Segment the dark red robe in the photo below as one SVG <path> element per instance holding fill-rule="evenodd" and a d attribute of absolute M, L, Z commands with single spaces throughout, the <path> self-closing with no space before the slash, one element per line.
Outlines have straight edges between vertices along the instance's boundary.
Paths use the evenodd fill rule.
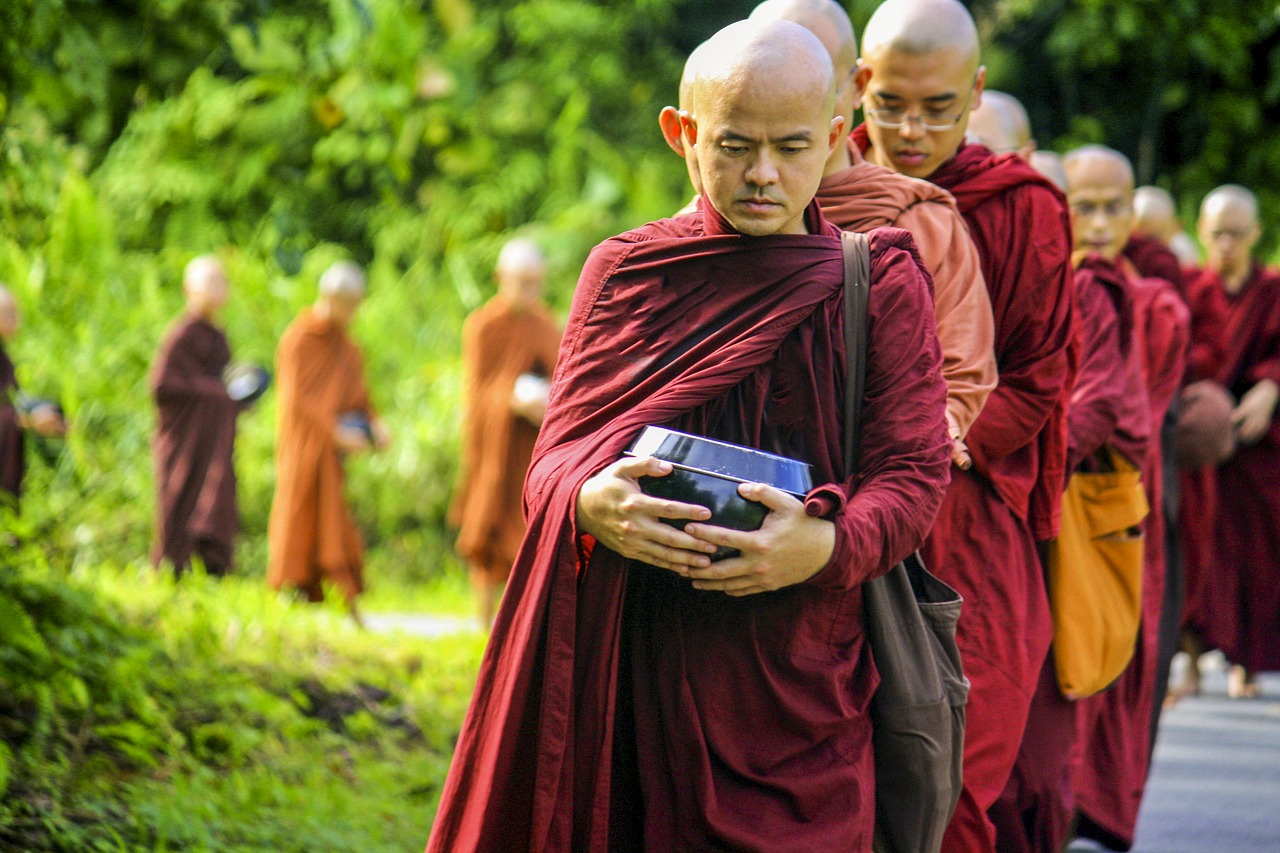
<path fill-rule="evenodd" d="M 1071 780 L 1080 817 L 1076 834 L 1100 841 L 1113 849 L 1126 850 L 1132 846 L 1151 759 L 1150 725 L 1155 708 L 1163 701 L 1159 651 L 1166 580 L 1165 518 L 1162 512 L 1164 472 L 1159 428 L 1178 389 L 1184 370 L 1190 331 L 1189 313 L 1179 294 L 1163 279 L 1130 277 L 1134 316 L 1133 348 L 1140 358 L 1151 436 L 1141 469 L 1151 511 L 1144 523 L 1144 567 L 1142 597 L 1142 620 L 1133 660 L 1111 688 L 1081 702 L 1078 751 Z"/>
<path fill-rule="evenodd" d="M 1183 495 L 1184 540 L 1188 583 L 1187 621 L 1210 645 L 1221 649 L 1229 660 L 1253 671 L 1280 669 L 1280 522 L 1280 420 L 1273 420 L 1270 430 L 1253 446 L 1239 446 L 1233 457 L 1212 471 L 1190 472 L 1192 482 Z M 1216 342 L 1202 339 L 1221 328 L 1221 359 L 1215 364 L 1202 360 L 1192 365 L 1225 386 L 1238 399 L 1263 378 L 1280 382 L 1280 274 L 1257 266 L 1239 293 L 1227 294 L 1218 275 L 1206 269 L 1193 277 L 1187 288 L 1193 315 L 1192 359 L 1212 351 Z"/>
<path fill-rule="evenodd" d="M 239 525 L 233 458 L 236 418 L 241 406 L 229 397 L 221 376 L 231 358 L 225 334 L 203 319 L 184 317 L 167 334 L 152 366 L 149 382 L 158 410 L 158 422 L 153 444 L 157 498 L 157 526 L 151 561 L 157 566 L 167 558 L 179 575 L 188 568 L 192 553 L 199 553 L 209 573 L 222 575 L 231 570 L 233 541 Z"/>
<path fill-rule="evenodd" d="M 1068 462 L 1072 470 L 1097 470 L 1094 453 L 1110 443 L 1137 465 L 1141 465 L 1148 418 L 1145 389 L 1135 347 L 1132 292 L 1124 272 L 1096 255 L 1088 256 L 1073 276 L 1080 362 L 1068 409 Z M 1066 699 L 1059 690 L 1052 655 L 1042 668 L 1013 771 L 990 815 L 997 829 L 996 849 L 1003 853 L 1057 853 L 1068 839 L 1074 814 L 1071 761 L 1077 738 L 1079 704 Z"/>
<path fill-rule="evenodd" d="M 860 583 L 884 572 L 923 540 L 944 489 L 950 462 L 931 293 L 905 231 L 873 231 L 869 353 L 861 445 L 864 470 L 847 482 L 840 476 L 843 373 L 841 254 L 836 232 L 811 204 L 808 235 L 739 236 L 706 203 L 698 212 L 647 225 L 595 248 L 580 277 L 525 495 L 528 530 L 488 646 L 427 850 L 434 851 L 700 850 L 869 851 L 874 791 L 867 706 L 878 679 L 863 641 Z M 686 582 L 596 545 L 583 572 L 574 517 L 580 484 L 618 457 L 645 424 L 669 425 L 803 457 L 814 466 L 815 493 L 838 499 L 836 548 L 828 566 L 804 584 L 743 599 L 696 591 Z"/>
<path fill-rule="evenodd" d="M 978 251 L 994 315 L 999 382 L 965 440 L 975 461 L 971 472 L 956 471 L 923 554 L 936 573 L 963 594 L 966 605 L 958 626 L 958 642 L 971 686 L 966 725 L 964 788 L 942 849 L 962 853 L 994 850 L 994 828 L 985 813 L 999 796 L 1012 768 L 1052 631 L 1037 544 L 1056 535 L 1066 466 L 1066 401 L 1075 370 L 1074 315 L 1070 262 L 1071 234 L 1064 197 L 1053 185 L 1015 154 L 995 155 L 980 145 L 965 145 L 929 179 L 953 194 Z M 864 126 L 853 133 L 864 152 L 870 145 Z"/>
<path fill-rule="evenodd" d="M 1184 274 L 1177 256 L 1164 242 L 1149 236 L 1133 234 L 1121 252 L 1132 265 L 1140 278 L 1157 278 L 1168 282 L 1174 289 L 1175 293 L 1181 297 L 1185 290 Z"/>
<path fill-rule="evenodd" d="M 15 506 L 20 496 L 21 484 L 25 472 L 24 439 L 15 403 L 18 387 L 15 368 L 2 343 L 0 343 L 0 501 L 11 500 Z"/>

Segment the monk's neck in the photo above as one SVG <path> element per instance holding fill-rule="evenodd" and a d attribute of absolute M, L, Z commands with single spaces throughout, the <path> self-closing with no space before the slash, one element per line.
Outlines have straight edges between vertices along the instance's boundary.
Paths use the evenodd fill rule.
<path fill-rule="evenodd" d="M 825 178 L 851 168 L 861 158 L 857 151 L 857 147 L 847 140 L 836 146 L 835 150 L 826 162 L 824 169 L 823 176 Z"/>
<path fill-rule="evenodd" d="M 1242 269 L 1230 271 L 1219 270 L 1218 274 L 1223 284 L 1223 288 L 1228 294 L 1235 295 L 1239 293 L 1243 289 L 1250 279 L 1252 270 L 1251 265 L 1246 264 Z"/>

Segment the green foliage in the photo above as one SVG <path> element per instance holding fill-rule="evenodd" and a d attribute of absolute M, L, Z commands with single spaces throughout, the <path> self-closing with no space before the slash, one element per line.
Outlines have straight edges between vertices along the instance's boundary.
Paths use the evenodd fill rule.
<path fill-rule="evenodd" d="M 50 567 L 39 550 L 17 549 L 0 577 L 0 830 L 0 848 L 29 850 L 138 849 L 404 850 L 422 844 L 470 691 L 480 647 L 478 634 L 426 642 L 359 633 L 337 609 L 299 608 L 267 593 L 260 584 L 232 579 L 220 583 L 197 576 L 177 585 L 150 572 L 99 567 L 68 577 Z"/>

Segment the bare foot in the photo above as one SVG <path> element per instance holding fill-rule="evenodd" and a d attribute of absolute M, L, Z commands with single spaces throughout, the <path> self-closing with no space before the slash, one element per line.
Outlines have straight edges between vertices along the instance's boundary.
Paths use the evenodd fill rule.
<path fill-rule="evenodd" d="M 1175 683 L 1171 683 L 1163 703 L 1163 708 L 1167 710 L 1173 707 L 1185 697 L 1199 695 L 1201 687 L 1201 676 L 1198 659 L 1194 654 L 1188 656 L 1188 661 L 1182 677 Z"/>
<path fill-rule="evenodd" d="M 1228 673 L 1228 696 L 1233 699 L 1248 698 L 1257 698 L 1259 694 L 1259 688 L 1252 674 L 1244 667 L 1240 665 L 1232 665 Z"/>

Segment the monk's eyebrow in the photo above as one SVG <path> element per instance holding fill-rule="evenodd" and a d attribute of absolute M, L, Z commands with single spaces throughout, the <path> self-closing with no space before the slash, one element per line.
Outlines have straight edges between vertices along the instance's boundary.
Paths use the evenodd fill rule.
<path fill-rule="evenodd" d="M 933 105 L 944 105 L 956 100 L 959 96 L 957 92 L 947 92 L 926 97 L 921 100 L 926 104 Z M 901 101 L 905 100 L 902 96 L 895 93 L 883 90 L 874 90 L 873 93 L 877 99 L 884 101 Z"/>

